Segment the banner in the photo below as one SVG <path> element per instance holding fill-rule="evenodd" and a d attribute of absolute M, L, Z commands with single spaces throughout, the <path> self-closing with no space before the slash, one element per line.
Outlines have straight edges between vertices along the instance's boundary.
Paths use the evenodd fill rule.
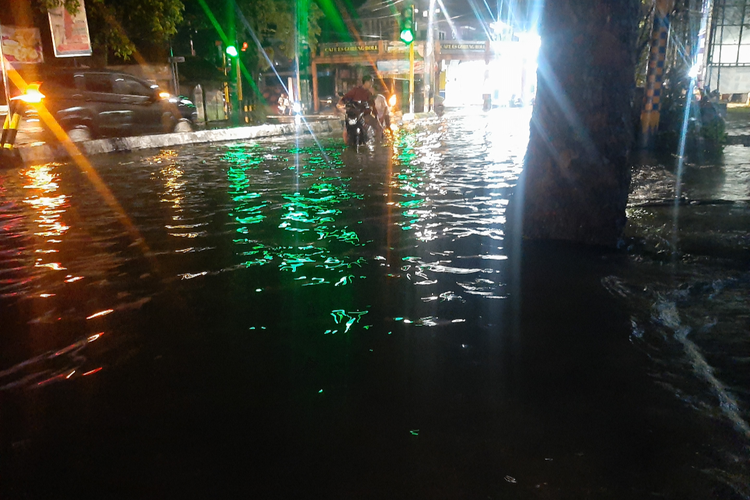
<path fill-rule="evenodd" d="M 362 43 L 338 43 L 320 44 L 320 48 L 322 55 L 333 55 L 339 53 L 349 53 L 372 52 L 378 52 L 378 42 L 372 42 L 368 43 L 364 42 Z"/>
<path fill-rule="evenodd" d="M 54 52 L 56 57 L 64 57 L 87 56 L 91 55 L 92 51 L 85 11 L 84 1 L 81 0 L 79 8 L 72 16 L 65 8 L 61 6 L 48 10 L 48 14 Z"/>
<path fill-rule="evenodd" d="M 2 51 L 7 61 L 15 66 L 21 64 L 37 64 L 43 62 L 43 56 L 41 38 L 39 29 L 35 28 L 27 28 L 12 26 L 2 26 Z"/>

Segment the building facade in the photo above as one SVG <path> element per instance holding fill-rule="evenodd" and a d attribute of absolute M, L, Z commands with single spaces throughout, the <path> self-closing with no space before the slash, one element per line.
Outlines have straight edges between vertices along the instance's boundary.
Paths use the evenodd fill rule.
<path fill-rule="evenodd" d="M 706 62 L 704 85 L 709 91 L 718 91 L 721 95 L 742 94 L 750 93 L 750 0 L 714 0 L 711 12 L 710 31 Z"/>

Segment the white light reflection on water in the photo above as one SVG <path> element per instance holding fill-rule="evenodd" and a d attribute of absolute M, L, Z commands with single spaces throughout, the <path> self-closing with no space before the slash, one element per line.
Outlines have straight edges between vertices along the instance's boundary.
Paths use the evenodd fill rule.
<path fill-rule="evenodd" d="M 417 255 L 408 258 L 414 268 L 402 267 L 402 275 L 424 290 L 422 303 L 438 305 L 449 291 L 441 290 L 435 293 L 435 287 L 448 286 L 454 278 L 472 276 L 474 280 L 453 282 L 466 293 L 487 299 L 507 298 L 506 286 L 494 277 L 498 271 L 494 266 L 486 266 L 488 262 L 501 262 L 507 259 L 503 244 L 505 217 L 511 191 L 520 175 L 528 136 L 529 108 L 493 110 L 491 120 L 475 110 L 462 110 L 461 114 L 470 116 L 476 112 L 476 118 L 451 121 L 451 115 L 413 131 L 408 127 L 397 137 L 394 147 L 394 169 L 390 184 L 394 189 L 387 203 L 402 212 L 392 223 L 416 239 Z M 480 244 L 481 251 L 456 254 L 446 248 L 455 244 L 471 247 Z M 440 325 L 446 324 L 438 315 L 432 315 Z M 462 147 L 453 147 L 457 137 L 462 141 Z M 440 256 L 438 261 L 428 256 Z"/>

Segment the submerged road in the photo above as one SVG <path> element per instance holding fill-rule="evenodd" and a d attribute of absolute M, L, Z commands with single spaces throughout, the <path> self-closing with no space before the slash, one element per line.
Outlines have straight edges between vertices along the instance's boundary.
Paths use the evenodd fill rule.
<path fill-rule="evenodd" d="M 509 243 L 505 230 L 507 205 L 514 195 L 528 136 L 529 109 L 454 112 L 398 130 L 387 143 L 345 150 L 339 133 L 170 148 L 93 157 L 95 172 L 83 173 L 75 164 L 51 163 L 0 171 L 0 495 L 4 499 L 96 498 L 559 499 L 747 499 L 749 369 L 748 330 L 750 183 L 742 147 L 729 148 L 724 164 L 687 166 L 685 194 L 692 201 L 676 210 L 668 201 L 674 170 L 657 163 L 636 168 L 627 232 L 621 251 L 601 252 L 549 244 Z"/>

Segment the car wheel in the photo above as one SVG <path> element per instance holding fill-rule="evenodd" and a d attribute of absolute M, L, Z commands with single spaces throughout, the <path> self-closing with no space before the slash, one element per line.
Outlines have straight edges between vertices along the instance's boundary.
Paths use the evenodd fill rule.
<path fill-rule="evenodd" d="M 182 132 L 189 132 L 193 131 L 193 127 L 190 121 L 186 119 L 182 119 L 176 123 L 174 127 L 173 132 L 177 133 Z"/>
<path fill-rule="evenodd" d="M 81 126 L 68 130 L 67 132 L 69 139 L 73 142 L 80 142 L 92 140 L 93 136 L 90 129 L 85 126 Z"/>

